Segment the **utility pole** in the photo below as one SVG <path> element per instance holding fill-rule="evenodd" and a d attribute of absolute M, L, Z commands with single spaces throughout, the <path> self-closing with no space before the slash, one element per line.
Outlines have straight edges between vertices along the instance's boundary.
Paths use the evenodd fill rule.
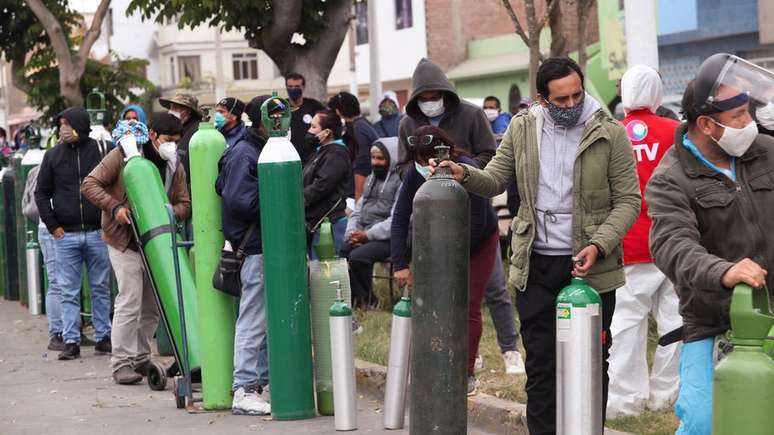
<path fill-rule="evenodd" d="M 659 66 L 656 13 L 656 0 L 625 0 L 624 5 L 627 66 L 629 68 L 639 64 L 643 64 L 658 70 Z"/>
<path fill-rule="evenodd" d="M 222 28 L 219 26 L 214 28 L 215 36 L 215 58 L 216 66 L 215 89 L 215 97 L 216 103 L 226 97 L 225 92 L 225 88 L 223 74 L 222 44 L 221 34 Z"/>
<path fill-rule="evenodd" d="M 378 21 L 376 15 L 376 0 L 369 0 L 367 4 L 368 14 L 369 58 L 369 103 L 370 119 L 372 123 L 379 119 L 378 107 L 382 94 L 382 89 L 380 65 L 378 35 Z"/>

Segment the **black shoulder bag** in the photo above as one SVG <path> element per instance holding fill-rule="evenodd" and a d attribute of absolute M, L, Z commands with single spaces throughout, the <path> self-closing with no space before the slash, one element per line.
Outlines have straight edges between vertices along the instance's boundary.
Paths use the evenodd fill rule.
<path fill-rule="evenodd" d="M 241 270 L 244 260 L 244 249 L 256 225 L 254 223 L 249 226 L 236 252 L 232 251 L 222 250 L 220 260 L 213 276 L 212 283 L 214 288 L 235 297 L 240 297 L 242 284 L 241 279 Z"/>

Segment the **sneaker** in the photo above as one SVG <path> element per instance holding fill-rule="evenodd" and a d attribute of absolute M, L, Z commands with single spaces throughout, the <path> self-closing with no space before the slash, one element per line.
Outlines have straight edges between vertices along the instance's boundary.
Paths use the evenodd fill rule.
<path fill-rule="evenodd" d="M 112 350 L 111 338 L 108 336 L 104 337 L 95 344 L 95 353 L 100 354 L 111 354 Z"/>
<path fill-rule="evenodd" d="M 97 344 L 94 340 L 90 339 L 87 335 L 81 334 L 81 340 L 80 345 L 86 347 L 93 347 Z"/>
<path fill-rule="evenodd" d="M 476 357 L 474 365 L 474 369 L 477 371 L 478 371 L 482 370 L 484 365 L 482 356 L 479 353 Z"/>
<path fill-rule="evenodd" d="M 363 332 L 363 328 L 361 324 L 355 319 L 353 317 L 352 322 L 352 330 L 354 335 L 358 335 L 362 333 Z"/>
<path fill-rule="evenodd" d="M 472 396 L 476 395 L 477 391 L 477 382 L 475 377 L 469 375 L 467 378 L 467 396 Z"/>
<path fill-rule="evenodd" d="M 126 365 L 121 367 L 112 374 L 115 383 L 122 385 L 129 385 L 136 384 L 142 381 L 143 377 L 142 375 L 137 373 L 133 370 L 131 366 Z"/>
<path fill-rule="evenodd" d="M 58 359 L 61 360 L 72 360 L 76 359 L 80 357 L 80 346 L 76 343 L 66 343 L 64 346 L 64 350 L 59 354 Z"/>
<path fill-rule="evenodd" d="M 234 393 L 232 404 L 232 413 L 235 415 L 250 415 L 254 416 L 267 415 L 271 413 L 271 405 L 264 399 L 260 396 L 259 388 L 243 387 L 239 387 Z"/>
<path fill-rule="evenodd" d="M 509 375 L 521 375 L 526 373 L 524 363 L 521 356 L 519 352 L 514 350 L 503 353 L 503 358 L 505 366 L 505 373 Z"/>
<path fill-rule="evenodd" d="M 50 337 L 47 349 L 53 351 L 64 351 L 65 345 L 61 334 L 56 334 Z"/>

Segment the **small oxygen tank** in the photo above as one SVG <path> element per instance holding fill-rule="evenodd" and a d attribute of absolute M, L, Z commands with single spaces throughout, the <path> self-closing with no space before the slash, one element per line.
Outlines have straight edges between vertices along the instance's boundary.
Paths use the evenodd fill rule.
<path fill-rule="evenodd" d="M 570 284 L 561 290 L 557 298 L 556 331 L 556 434 L 561 435 L 597 435 L 603 433 L 602 394 L 602 340 L 601 299 L 598 293 L 581 278 L 573 278 Z"/>
<path fill-rule="evenodd" d="M 403 429 L 405 414 L 407 385 L 409 370 L 409 363 L 411 343 L 411 300 L 409 296 L 408 286 L 405 286 L 401 300 L 394 307 L 392 320 L 389 357 L 385 389 L 383 426 L 387 429 Z"/>
<path fill-rule="evenodd" d="M 42 298 L 40 280 L 41 273 L 39 257 L 40 257 L 40 251 L 39 246 L 34 237 L 33 231 L 27 231 L 26 258 L 26 264 L 28 279 L 27 283 L 28 289 L 28 295 L 29 313 L 32 315 L 38 315 L 42 314 Z"/>
<path fill-rule="evenodd" d="M 333 378 L 334 417 L 336 431 L 349 431 L 357 429 L 357 405 L 352 330 L 352 311 L 344 301 L 340 281 L 334 281 L 330 283 L 337 285 L 337 299 L 330 309 L 330 329 Z"/>
<path fill-rule="evenodd" d="M 731 435 L 735 434 L 756 435 L 767 435 L 774 432 L 774 414 L 771 409 L 774 402 L 774 359 L 765 351 L 771 349 L 771 343 L 766 343 L 774 325 L 774 314 L 770 311 L 767 287 L 755 289 L 745 284 L 739 284 L 734 288 L 730 305 L 731 339 L 733 350 L 715 366 L 713 389 L 713 423 L 712 434 L 717 435 Z"/>

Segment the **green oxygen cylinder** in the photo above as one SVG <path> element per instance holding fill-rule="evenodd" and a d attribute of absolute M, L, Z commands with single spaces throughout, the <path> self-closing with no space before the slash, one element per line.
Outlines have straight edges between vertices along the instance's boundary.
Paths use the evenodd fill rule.
<path fill-rule="evenodd" d="M 323 261 L 332 259 L 336 256 L 333 238 L 331 222 L 328 217 L 325 217 L 320 226 L 318 232 L 318 241 L 313 248 L 319 259 Z"/>
<path fill-rule="evenodd" d="M 129 156 L 122 172 L 122 177 L 131 209 L 132 217 L 137 227 L 141 246 L 147 259 L 151 275 L 159 292 L 157 296 L 163 311 L 163 318 L 171 332 L 171 336 L 176 355 L 182 355 L 182 341 L 179 303 L 184 303 L 188 343 L 189 366 L 192 371 L 200 368 L 199 322 L 196 288 L 185 248 L 179 247 L 177 253 L 173 253 L 171 244 L 168 214 L 165 205 L 169 202 L 157 168 L 153 163 L 137 154 Z M 183 301 L 178 301 L 173 255 L 177 255 L 179 260 L 183 297 Z"/>
<path fill-rule="evenodd" d="M 272 407 L 272 418 L 278 420 L 294 420 L 314 417 L 315 413 L 309 293 L 307 277 L 306 244 L 301 167 L 299 156 L 288 137 L 290 118 L 290 107 L 287 101 L 274 94 L 261 107 L 263 123 L 270 137 L 259 156 L 258 171 L 266 306 L 268 325 L 268 346 Z"/>
<path fill-rule="evenodd" d="M 19 281 L 18 286 L 19 296 L 19 300 L 22 305 L 27 306 L 28 300 L 28 291 L 26 257 L 26 234 L 25 230 L 26 226 L 26 219 L 22 212 L 21 201 L 26 181 L 26 175 L 23 170 L 21 163 L 27 151 L 20 149 L 11 157 L 11 165 L 14 169 L 16 175 L 14 187 L 14 191 L 16 200 L 15 209 L 15 223 L 16 245 L 17 271 Z"/>
<path fill-rule="evenodd" d="M 767 287 L 756 289 L 740 283 L 734 288 L 730 308 L 732 352 L 716 366 L 714 374 L 713 395 L 713 435 L 743 434 L 748 435 L 766 435 L 774 433 L 774 414 L 771 409 L 774 404 L 774 360 L 764 352 L 764 345 L 768 335 L 774 324 L 774 317 L 770 309 Z"/>
<path fill-rule="evenodd" d="M 0 171 L 0 287 L 2 287 L 0 293 L 5 300 L 10 300 L 10 287 L 8 282 L 6 253 L 5 220 L 5 199 L 3 183 L 3 176 L 7 168 L 2 168 Z"/>
<path fill-rule="evenodd" d="M 211 123 L 200 123 L 198 130 L 191 138 L 189 149 L 190 157 L 192 203 L 196 205 L 193 209 L 194 246 L 197 254 L 194 259 L 196 286 L 198 293 L 200 336 L 202 372 L 203 406 L 206 410 L 230 408 L 232 399 L 234 341 L 237 305 L 237 299 L 213 288 L 212 277 L 217 266 L 224 241 L 221 218 L 221 200 L 215 191 L 215 182 L 218 175 L 218 162 L 226 147 L 225 138 L 214 127 Z"/>
<path fill-rule="evenodd" d="M 5 297 L 9 300 L 19 300 L 19 290 L 20 284 L 17 245 L 21 241 L 17 240 L 16 223 L 16 210 L 17 206 L 15 190 L 15 180 L 17 173 L 13 167 L 9 166 L 3 171 L 4 219 L 4 225 L 3 230 L 5 241 L 5 255 L 6 265 L 5 269 L 7 288 Z"/>
<path fill-rule="evenodd" d="M 38 226 L 38 222 L 30 220 L 22 214 L 23 226 L 26 241 L 25 248 L 25 275 L 27 279 L 27 303 L 31 313 L 36 314 L 42 314 L 42 306 L 41 283 L 45 279 L 42 274 L 44 273 L 40 266 L 41 262 L 39 257 Z M 40 144 L 40 137 L 39 132 L 34 138 L 29 132 L 36 129 L 30 125 L 27 133 L 28 143 L 30 147 L 21 160 L 20 165 L 24 181 L 22 185 L 22 194 L 27 181 L 29 172 L 42 162 L 45 151 L 39 148 Z M 34 252 L 30 251 L 30 244 L 34 245 Z"/>

